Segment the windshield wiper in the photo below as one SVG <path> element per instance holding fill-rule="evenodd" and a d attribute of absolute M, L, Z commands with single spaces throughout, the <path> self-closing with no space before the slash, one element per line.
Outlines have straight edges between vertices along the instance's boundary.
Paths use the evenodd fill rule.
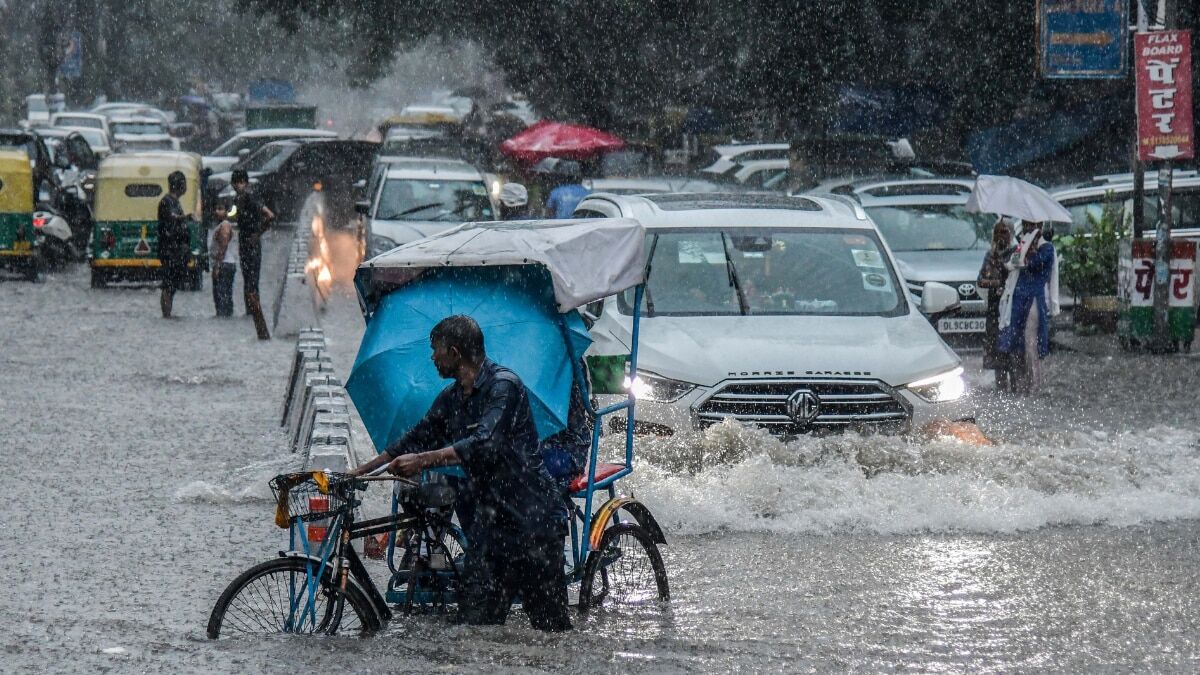
<path fill-rule="evenodd" d="M 747 316 L 749 312 L 747 303 L 737 273 L 735 266 L 730 255 L 727 236 L 723 231 L 721 234 L 723 247 L 726 260 L 727 273 L 730 285 L 734 288 L 738 300 L 740 313 Z"/>
<path fill-rule="evenodd" d="M 408 209 L 399 213 L 395 214 L 389 219 L 393 219 L 431 208 L 444 205 L 440 202 L 436 203 L 430 203 Z"/>

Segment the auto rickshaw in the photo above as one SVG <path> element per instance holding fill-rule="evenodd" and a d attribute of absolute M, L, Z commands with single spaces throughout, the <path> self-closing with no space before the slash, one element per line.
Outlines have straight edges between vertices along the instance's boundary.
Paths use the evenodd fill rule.
<path fill-rule="evenodd" d="M 30 160 L 24 152 L 12 150 L 0 150 L 0 266 L 22 273 L 27 280 L 36 281 L 40 271 L 40 259 L 33 213 L 35 205 L 32 173 Z"/>
<path fill-rule="evenodd" d="M 187 189 L 181 199 L 184 212 L 197 218 L 189 227 L 191 258 L 188 263 L 189 273 L 184 289 L 200 290 L 208 263 L 206 231 L 201 221 L 201 158 L 188 152 L 158 151 L 109 156 L 100 163 L 95 180 L 94 224 L 88 254 L 91 271 L 91 287 L 100 289 L 113 281 L 148 281 L 158 279 L 161 273 L 157 249 L 157 210 L 159 202 L 167 192 L 167 178 L 173 171 L 181 171 L 187 179 Z"/>

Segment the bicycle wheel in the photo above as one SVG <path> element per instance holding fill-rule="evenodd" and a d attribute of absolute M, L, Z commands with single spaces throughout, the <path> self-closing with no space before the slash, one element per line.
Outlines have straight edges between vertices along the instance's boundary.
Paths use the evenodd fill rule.
<path fill-rule="evenodd" d="M 306 614 L 304 610 L 308 597 L 306 560 L 297 558 L 280 558 L 265 562 L 249 569 L 233 581 L 220 596 L 210 616 L 207 631 L 209 639 L 215 639 L 242 635 L 261 636 L 285 633 L 308 634 L 342 634 L 364 636 L 378 629 L 381 623 L 365 594 L 353 583 L 348 584 L 341 609 L 333 600 L 335 587 L 329 569 L 322 576 L 315 595 L 314 611 Z"/>
<path fill-rule="evenodd" d="M 669 586 L 666 571 L 658 547 L 642 527 L 634 523 L 619 523 L 605 530 L 597 549 L 590 552 L 585 565 L 579 593 L 579 607 L 585 610 L 603 603 L 612 606 L 629 606 L 669 600 Z"/>

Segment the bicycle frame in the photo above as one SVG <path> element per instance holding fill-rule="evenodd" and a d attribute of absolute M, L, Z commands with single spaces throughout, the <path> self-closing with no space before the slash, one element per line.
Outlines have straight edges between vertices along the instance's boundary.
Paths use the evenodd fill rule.
<path fill-rule="evenodd" d="M 392 614 L 357 552 L 349 543 L 353 540 L 383 533 L 392 533 L 422 523 L 422 517 L 405 513 L 394 513 L 387 516 L 355 522 L 353 515 L 358 500 L 348 499 L 346 508 L 341 509 L 332 516 L 324 539 L 314 552 L 308 537 L 307 526 L 298 518 L 289 526 L 289 551 L 280 554 L 302 558 L 306 561 L 304 586 L 298 589 L 293 585 L 289 590 L 289 617 L 285 626 L 286 632 L 306 632 L 306 621 L 315 629 L 317 624 L 316 601 L 319 582 L 328 568 L 333 570 L 336 585 L 342 593 L 337 599 L 336 615 L 340 617 L 348 580 L 352 576 L 370 600 L 376 611 L 383 620 L 389 620 Z M 298 538 L 301 544 L 299 550 L 296 545 Z M 301 610 L 297 621 L 297 610 Z"/>

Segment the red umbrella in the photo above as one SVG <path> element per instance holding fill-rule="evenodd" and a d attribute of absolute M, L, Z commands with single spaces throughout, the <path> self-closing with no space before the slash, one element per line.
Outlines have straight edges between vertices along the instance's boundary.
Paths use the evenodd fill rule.
<path fill-rule="evenodd" d="M 501 150 L 507 155 L 523 162 L 532 163 L 548 157 L 569 158 L 579 160 L 587 159 L 601 152 L 622 149 L 625 144 L 623 140 L 610 134 L 591 128 L 544 120 L 527 128 L 501 144 Z"/>

